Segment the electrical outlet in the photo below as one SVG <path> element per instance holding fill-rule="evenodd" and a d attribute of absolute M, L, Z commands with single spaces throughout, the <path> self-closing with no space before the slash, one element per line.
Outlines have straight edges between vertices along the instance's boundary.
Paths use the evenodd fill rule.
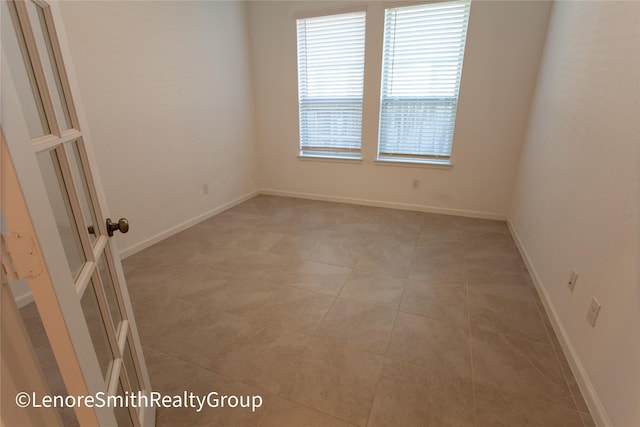
<path fill-rule="evenodd" d="M 567 284 L 570 291 L 573 292 L 575 287 L 578 276 L 574 270 L 572 270 Z"/>
<path fill-rule="evenodd" d="M 203 184 L 202 187 L 202 192 L 204 195 L 209 194 L 209 188 L 208 184 Z"/>
<path fill-rule="evenodd" d="M 420 180 L 415 178 L 412 181 L 412 188 L 414 189 L 418 189 L 420 186 Z"/>
<path fill-rule="evenodd" d="M 600 304 L 595 297 L 593 297 L 589 306 L 586 318 L 589 323 L 590 323 L 592 327 L 595 327 L 595 323 L 597 318 L 598 317 L 601 306 Z"/>

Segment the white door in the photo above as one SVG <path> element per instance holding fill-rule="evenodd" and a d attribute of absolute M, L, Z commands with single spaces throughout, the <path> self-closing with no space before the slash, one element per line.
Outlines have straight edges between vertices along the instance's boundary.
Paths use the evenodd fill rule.
<path fill-rule="evenodd" d="M 53 1 L 0 1 L 2 44 L 1 72 L 1 105 L 3 203 L 1 210 L 10 231 L 2 236 L 18 276 L 27 279 L 69 395 L 78 396 L 150 394 L 150 384 L 117 249 L 112 234 L 127 231 L 128 225 L 123 219 L 110 226 L 101 184 L 91 171 L 96 169 L 87 126 L 82 112 L 58 6 Z M 130 426 L 149 427 L 155 425 L 155 409 L 146 407 L 89 407 L 85 405 L 74 408 L 81 426 Z"/>

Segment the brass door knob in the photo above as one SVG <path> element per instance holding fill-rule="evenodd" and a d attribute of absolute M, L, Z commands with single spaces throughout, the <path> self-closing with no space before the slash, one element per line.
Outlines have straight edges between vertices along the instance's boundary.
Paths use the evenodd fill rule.
<path fill-rule="evenodd" d="M 129 230 L 129 224 L 127 219 L 125 218 L 120 218 L 117 223 L 113 223 L 109 217 L 106 221 L 107 229 L 109 236 L 113 236 L 114 231 L 118 230 L 123 233 L 127 233 Z"/>

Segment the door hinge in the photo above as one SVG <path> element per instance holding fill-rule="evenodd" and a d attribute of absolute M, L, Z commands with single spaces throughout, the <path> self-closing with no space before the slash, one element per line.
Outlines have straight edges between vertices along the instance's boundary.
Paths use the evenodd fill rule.
<path fill-rule="evenodd" d="M 33 278 L 38 276 L 43 270 L 43 264 L 34 240 L 32 236 L 26 233 L 20 232 L 12 232 L 14 233 L 2 234 L 0 259 L 2 267 L 2 283 L 8 283 L 21 278 Z"/>

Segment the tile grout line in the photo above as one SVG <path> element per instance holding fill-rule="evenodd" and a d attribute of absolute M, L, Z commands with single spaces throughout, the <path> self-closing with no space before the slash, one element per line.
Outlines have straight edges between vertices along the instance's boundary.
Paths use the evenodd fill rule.
<path fill-rule="evenodd" d="M 315 328 L 313 328 L 313 332 L 308 334 L 309 336 L 317 338 L 323 338 L 319 336 L 318 337 L 317 332 L 320 327 L 326 319 L 329 312 L 333 309 L 344 286 L 349 279 L 353 273 L 353 268 L 345 280 L 337 294 L 333 298 L 333 300 L 327 311 L 325 312 Z"/>
<path fill-rule="evenodd" d="M 465 252 L 465 263 L 464 267 L 466 300 L 468 323 L 469 345 L 470 357 L 471 379 L 473 410 L 474 426 L 478 427 L 477 426 L 477 407 L 475 385 L 475 375 L 474 368 L 473 347 L 472 339 L 471 320 L 471 314 L 470 305 L 469 286 L 468 269 L 467 256 Z M 463 232 L 463 242 L 464 240 L 464 230 Z"/>
<path fill-rule="evenodd" d="M 277 397 L 288 402 L 298 405 L 332 418 L 356 426 L 358 425 L 349 421 L 324 412 L 318 409 L 290 399 L 284 396 L 279 393 L 275 393 L 258 386 L 250 384 L 241 379 L 236 378 L 207 367 L 185 360 L 160 350 L 147 345 L 142 345 L 169 358 L 182 362 L 195 367 L 215 374 L 227 379 L 243 385 Z M 185 385 L 185 390 L 196 382 L 196 378 Z M 267 413 L 266 409 L 258 421 L 258 426 Z M 156 417 L 156 420 L 169 411 L 164 410 L 161 415 Z"/>
<path fill-rule="evenodd" d="M 147 347 L 158 353 L 170 358 L 187 364 L 206 371 L 213 373 L 222 377 L 226 379 L 234 381 L 254 389 L 271 394 L 274 394 L 281 398 L 277 393 L 272 393 L 260 387 L 248 384 L 242 380 L 234 378 L 228 375 L 204 366 L 188 361 L 165 352 L 147 345 L 143 345 L 143 347 Z M 184 390 L 187 391 L 189 387 L 195 383 L 197 379 L 194 379 L 185 385 Z M 161 417 L 169 411 L 164 410 L 161 415 L 156 417 L 156 420 Z M 261 418 L 265 416 L 263 414 Z"/>
<path fill-rule="evenodd" d="M 366 352 L 378 356 L 384 357 L 385 353 L 379 353 L 366 348 L 355 345 L 332 337 L 317 335 L 315 330 L 311 332 L 307 330 L 299 329 L 285 325 L 269 326 L 278 331 L 286 331 L 304 335 L 314 338 L 327 339 L 346 346 L 348 348 Z M 320 325 L 337 300 L 339 296 L 320 293 L 309 289 L 286 285 L 281 285 L 273 283 L 274 286 L 287 289 L 294 289 L 306 291 L 322 296 L 335 299 L 332 304 L 319 322 Z M 256 320 L 256 318 L 222 308 L 215 311 L 224 313 L 241 318 L 248 321 Z M 379 308 L 390 311 L 396 311 L 399 309 L 392 309 L 388 307 L 375 305 L 367 302 L 355 301 L 344 297 L 341 299 L 374 308 Z M 426 318 L 431 320 L 440 321 L 444 321 L 441 319 L 433 319 L 411 313 L 402 313 Z M 145 345 L 155 351 L 161 352 L 148 345 Z M 178 360 L 185 361 L 174 356 L 170 356 Z"/>
<path fill-rule="evenodd" d="M 555 355 L 555 352 L 552 345 L 530 340 L 525 338 L 515 337 L 510 334 L 492 333 L 494 335 L 498 336 L 509 349 L 515 353 L 522 355 L 524 354 L 516 348 L 506 339 L 511 336 L 516 339 L 521 341 L 525 341 L 532 344 L 546 346 L 550 347 Z M 553 402 L 544 400 L 534 396 L 515 393 L 511 390 L 510 393 L 526 398 L 540 401 L 570 410 L 578 411 L 577 407 L 571 408 L 557 404 Z M 537 366 L 525 355 L 525 358 L 527 362 L 532 368 L 543 376 L 549 376 Z M 560 371 L 563 375 L 562 379 L 566 380 L 565 376 L 560 366 Z M 575 402 L 569 389 L 569 396 L 570 394 L 575 407 Z"/>
<path fill-rule="evenodd" d="M 418 238 L 424 226 L 424 214 L 421 219 L 420 227 L 418 231 L 414 245 L 411 262 L 409 263 L 409 267 L 407 271 L 407 277 L 403 279 L 404 283 L 399 303 L 396 309 L 396 313 L 391 332 L 383 355 L 383 364 L 381 373 L 374 387 L 374 398 L 371 404 L 365 425 L 369 424 L 370 419 L 377 395 L 377 390 L 382 379 L 385 362 L 386 358 L 393 360 L 393 358 L 388 356 L 388 354 L 391 343 L 396 327 L 399 316 L 401 312 L 400 309 L 408 283 L 408 279 L 415 256 L 415 252 L 418 244 Z"/>

